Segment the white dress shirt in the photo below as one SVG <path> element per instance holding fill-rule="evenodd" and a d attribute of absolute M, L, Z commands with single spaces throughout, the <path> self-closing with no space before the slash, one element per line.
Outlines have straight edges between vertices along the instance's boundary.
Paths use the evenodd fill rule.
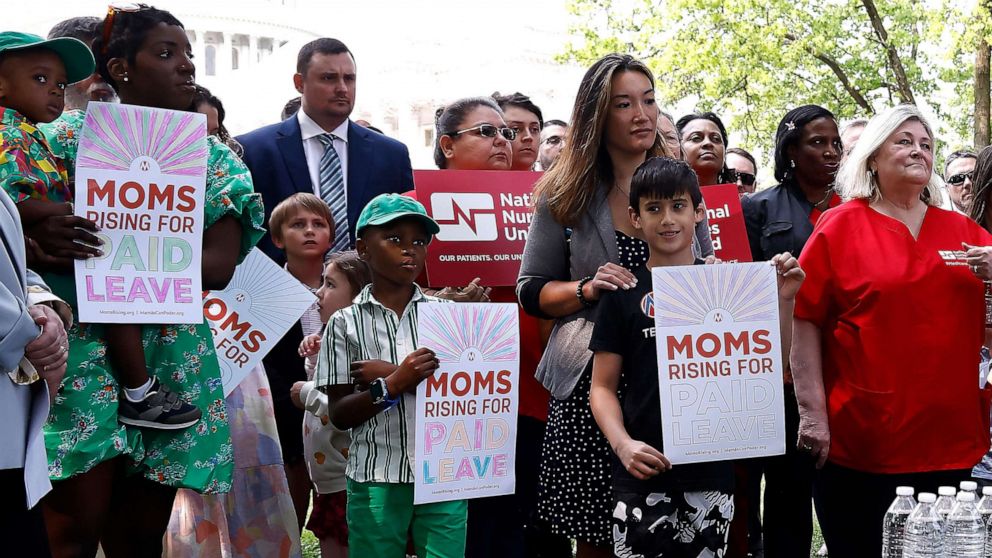
<path fill-rule="evenodd" d="M 302 109 L 297 112 L 297 117 L 300 125 L 304 151 L 314 194 L 320 197 L 320 186 L 319 171 L 321 159 L 324 153 L 324 145 L 317 137 L 329 132 L 335 135 L 333 145 L 339 157 L 344 181 L 345 200 L 347 204 L 348 168 L 348 155 L 347 142 L 349 122 L 347 119 L 334 130 L 326 131 L 312 119 Z"/>

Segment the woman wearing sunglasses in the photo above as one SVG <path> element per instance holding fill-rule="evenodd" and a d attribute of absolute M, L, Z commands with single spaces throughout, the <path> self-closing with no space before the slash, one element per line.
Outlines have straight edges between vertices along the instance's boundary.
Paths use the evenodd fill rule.
<path fill-rule="evenodd" d="M 439 168 L 446 170 L 485 171 L 501 171 L 514 169 L 513 142 L 521 140 L 521 134 L 530 134 L 532 141 L 539 132 L 540 110 L 524 96 L 498 97 L 495 93 L 493 98 L 467 98 L 456 101 L 439 110 L 436 125 L 435 161 Z M 540 453 L 540 436 L 535 450 L 521 452 L 522 446 L 535 437 L 526 435 L 534 428 L 532 422 L 521 420 L 518 424 L 517 492 L 512 495 L 470 500 L 469 508 L 466 556 L 470 558 L 525 555 L 523 530 L 525 525 L 532 525 L 524 503 L 536 499 L 536 480 L 529 484 L 526 479 L 537 476 L 526 461 L 526 455 Z M 526 402 L 542 402 L 546 414 L 548 393 L 533 378 L 534 370 L 541 355 L 540 332 L 537 319 L 521 313 L 519 324 L 521 332 L 521 413 L 526 412 Z M 477 281 L 462 289 L 444 288 L 437 295 L 458 300 L 475 301 L 462 296 L 477 291 L 497 302 L 516 302 L 515 290 L 509 286 L 482 290 Z M 533 124 L 538 129 L 514 129 L 506 125 L 504 113 L 498 102 L 506 103 L 506 110 L 516 110 L 514 123 L 519 128 Z M 528 171 L 536 156 L 534 150 L 520 168 Z M 563 541 L 563 548 L 570 552 L 570 547 Z M 521 105 L 524 101 L 527 105 L 526 111 Z"/>
<path fill-rule="evenodd" d="M 833 183 L 843 151 L 836 120 L 830 111 L 816 105 L 807 105 L 792 110 L 785 115 L 777 129 L 774 156 L 774 175 L 780 184 L 740 199 L 753 258 L 757 261 L 767 260 L 782 250 L 798 255 L 812 233 L 814 225 L 824 211 L 839 204 L 840 199 L 833 189 Z M 786 443 L 786 455 L 763 459 L 765 479 L 763 536 L 765 557 L 809 556 L 812 533 L 811 499 L 814 467 L 806 454 L 798 451 L 794 443 Z M 786 372 L 786 440 L 796 441 L 799 421 L 797 405 L 791 375 Z"/>
<path fill-rule="evenodd" d="M 85 323 L 70 331 L 69 369 L 44 430 L 53 489 L 44 502 L 45 517 L 54 557 L 94 557 L 99 542 L 108 558 L 159 557 L 177 489 L 188 488 L 203 493 L 225 493 L 232 490 L 233 454 L 221 376 L 209 327 L 204 323 L 188 325 L 142 325 L 142 343 L 149 370 L 183 399 L 192 400 L 205 412 L 197 426 L 184 430 L 140 431 L 118 423 L 115 375 L 107 360 L 102 328 Z M 196 92 L 189 40 L 181 23 L 168 12 L 145 6 L 112 7 L 105 21 L 103 34 L 93 45 L 98 72 L 118 93 L 122 103 L 174 110 L 190 110 Z M 236 265 L 264 234 L 261 197 L 253 193 L 250 173 L 228 147 L 209 137 L 204 212 L 202 275 L 204 289 L 224 289 Z M 75 294 L 71 275 L 62 275 L 60 287 Z"/>

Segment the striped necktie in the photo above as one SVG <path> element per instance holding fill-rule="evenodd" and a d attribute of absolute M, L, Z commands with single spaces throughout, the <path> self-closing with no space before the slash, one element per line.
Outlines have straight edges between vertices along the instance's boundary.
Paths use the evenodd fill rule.
<path fill-rule="evenodd" d="M 335 235 L 332 245 L 332 252 L 346 251 L 350 246 L 347 202 L 342 169 L 338 153 L 334 147 L 333 142 L 336 136 L 328 133 L 317 136 L 324 147 L 324 152 L 320 160 L 319 173 L 319 189 L 321 198 L 328 204 L 333 221 Z"/>

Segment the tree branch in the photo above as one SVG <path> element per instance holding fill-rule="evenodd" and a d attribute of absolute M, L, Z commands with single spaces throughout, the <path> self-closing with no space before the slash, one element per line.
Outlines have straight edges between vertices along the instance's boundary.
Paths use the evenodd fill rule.
<path fill-rule="evenodd" d="M 879 14 L 875 5 L 874 0 L 861 0 L 864 6 L 876 35 L 881 42 L 884 48 L 888 58 L 890 67 L 895 75 L 898 86 L 898 90 L 899 96 L 902 102 L 915 104 L 915 98 L 907 76 L 901 60 L 895 48 L 888 40 L 888 35 L 883 22 Z"/>
<path fill-rule="evenodd" d="M 873 114 L 874 112 L 871 106 L 865 97 L 851 81 L 847 74 L 837 61 L 828 55 L 806 48 L 807 52 L 825 65 L 831 70 L 841 83 L 843 87 L 859 107 L 867 114 Z M 791 34 L 786 34 L 785 38 L 790 41 L 795 41 L 796 37 Z"/>

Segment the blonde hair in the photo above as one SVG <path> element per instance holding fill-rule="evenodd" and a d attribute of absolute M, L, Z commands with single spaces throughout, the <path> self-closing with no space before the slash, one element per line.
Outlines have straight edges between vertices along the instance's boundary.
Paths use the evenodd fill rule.
<path fill-rule="evenodd" d="M 334 222 L 327 203 L 312 193 L 296 193 L 281 201 L 273 210 L 269 219 L 270 234 L 274 240 L 282 241 L 282 226 L 301 210 L 310 212 L 322 218 L 326 221 L 332 232 L 331 242 L 333 243 Z"/>
<path fill-rule="evenodd" d="M 846 200 L 866 199 L 872 202 L 881 200 L 881 194 L 876 174 L 870 170 L 870 163 L 887 138 L 906 122 L 914 120 L 921 123 L 933 141 L 934 135 L 929 124 L 915 105 L 901 104 L 890 108 L 878 114 L 869 120 L 855 147 L 842 164 L 836 179 L 838 193 Z M 931 177 L 920 197 L 927 205 L 940 205 L 942 198 L 940 192 L 942 181 L 931 169 Z"/>
<path fill-rule="evenodd" d="M 566 141 L 554 166 L 544 174 L 535 187 L 535 200 L 541 199 L 546 200 L 552 216 L 561 225 L 574 226 L 591 204 L 597 189 L 614 181 L 611 161 L 602 141 L 612 94 L 612 78 L 617 72 L 633 71 L 642 73 L 648 78 L 653 89 L 655 81 L 651 70 L 643 63 L 630 56 L 613 53 L 606 56 L 594 63 L 585 74 L 580 84 L 566 136 Z M 647 158 L 658 156 L 672 157 L 662 137 L 656 133 L 654 143 L 647 153 Z"/>

